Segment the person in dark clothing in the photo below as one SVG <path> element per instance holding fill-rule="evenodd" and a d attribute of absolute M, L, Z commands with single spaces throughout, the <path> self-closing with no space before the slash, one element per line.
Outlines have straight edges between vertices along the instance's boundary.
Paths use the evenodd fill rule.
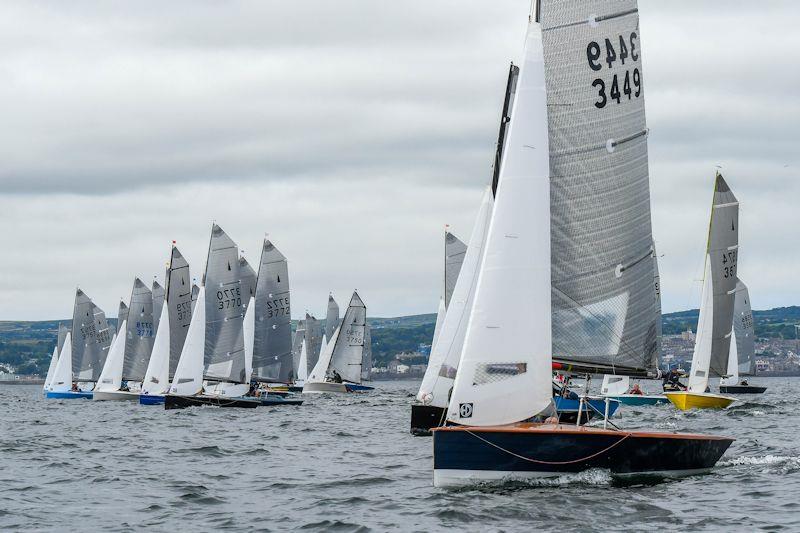
<path fill-rule="evenodd" d="M 677 371 L 673 369 L 664 377 L 663 384 L 663 389 L 666 391 L 673 391 L 686 390 L 686 386 L 683 385 L 680 381 L 680 377 Z"/>
<path fill-rule="evenodd" d="M 335 370 L 333 370 L 332 373 L 332 379 L 334 383 L 342 383 L 342 379 L 339 373 Z"/>

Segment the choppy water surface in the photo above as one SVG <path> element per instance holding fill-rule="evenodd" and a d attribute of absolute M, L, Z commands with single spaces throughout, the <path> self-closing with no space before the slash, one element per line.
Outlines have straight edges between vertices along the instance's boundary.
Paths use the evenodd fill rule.
<path fill-rule="evenodd" d="M 514 530 L 751 530 L 755 528 L 800 530 L 800 416 L 797 406 L 799 378 L 752 380 L 769 386 L 767 394 L 753 396 L 724 411 L 679 412 L 672 407 L 621 408 L 616 421 L 627 427 L 696 431 L 732 435 L 738 439 L 711 474 L 657 483 L 622 485 L 600 470 L 538 483 L 454 491 L 433 489 L 431 438 L 413 438 L 408 432 L 410 404 L 418 384 L 414 382 L 378 382 L 373 393 L 308 398 L 302 407 L 247 410 L 200 408 L 172 411 L 126 403 L 44 400 L 39 386 L 0 386 L 0 528 L 22 530 L 77 529 L 88 530 L 246 530 L 429 531 L 450 528 L 473 531 Z"/>

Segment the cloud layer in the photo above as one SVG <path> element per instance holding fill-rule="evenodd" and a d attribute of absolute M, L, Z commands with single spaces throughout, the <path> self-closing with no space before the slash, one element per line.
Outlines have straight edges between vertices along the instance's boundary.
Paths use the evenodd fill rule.
<path fill-rule="evenodd" d="M 247 252 L 252 263 L 265 231 L 289 258 L 295 317 L 307 309 L 322 315 L 329 290 L 342 300 L 358 287 L 372 316 L 434 311 L 441 281 L 442 227 L 448 222 L 465 241 L 489 175 L 508 62 L 519 62 L 529 2 L 376 2 L 304 2 L 7 2 L 0 6 L 0 218 L 4 224 L 0 273 L 0 319 L 44 319 L 70 316 L 74 286 L 80 285 L 113 317 L 119 296 L 128 297 L 134 276 L 161 276 L 171 240 L 176 239 L 198 277 L 204 261 L 211 221 L 216 220 Z M 663 2 L 640 0 L 645 89 L 648 116 L 654 231 L 660 254 L 665 310 L 696 307 L 714 169 L 719 165 L 741 202 L 741 277 L 749 284 L 756 309 L 800 302 L 794 274 L 800 255 L 797 250 L 798 140 L 800 70 L 793 67 L 800 39 L 795 27 L 800 7 L 788 2 Z"/>

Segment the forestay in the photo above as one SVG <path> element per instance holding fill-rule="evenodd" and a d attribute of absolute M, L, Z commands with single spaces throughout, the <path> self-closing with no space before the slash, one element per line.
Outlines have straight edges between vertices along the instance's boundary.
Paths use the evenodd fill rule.
<path fill-rule="evenodd" d="M 723 376 L 727 374 L 728 361 L 733 322 L 734 299 L 737 277 L 738 249 L 738 202 L 721 175 L 717 174 L 715 185 L 705 261 L 704 281 L 701 300 L 701 304 L 689 381 L 689 391 L 697 393 L 706 392 L 709 376 Z"/>
<path fill-rule="evenodd" d="M 238 247 L 218 225 L 213 225 L 205 276 L 205 352 L 204 359 L 206 380 L 245 383 L 245 358 L 243 340 L 243 321 L 245 308 L 248 297 L 242 286 L 242 279 L 239 269 Z"/>
<path fill-rule="evenodd" d="M 287 258 L 266 238 L 263 243 L 255 293 L 255 322 L 253 362 L 254 371 L 256 376 L 283 382 L 287 382 L 293 374 L 292 343 L 289 279 Z"/>

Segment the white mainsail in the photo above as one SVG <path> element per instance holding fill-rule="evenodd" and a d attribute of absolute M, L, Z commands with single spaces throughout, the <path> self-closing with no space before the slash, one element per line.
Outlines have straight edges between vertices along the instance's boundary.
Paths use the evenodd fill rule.
<path fill-rule="evenodd" d="M 734 299 L 737 277 L 736 271 L 738 260 L 738 201 L 719 172 L 715 181 L 714 195 L 705 260 L 704 282 L 694 350 L 688 386 L 689 391 L 695 393 L 705 393 L 708 387 L 709 377 L 727 375 L 729 353 L 733 328 L 733 315 Z"/>
<path fill-rule="evenodd" d="M 448 421 L 462 424 L 487 425 L 510 423 L 526 419 L 546 409 L 552 402 L 551 374 L 550 201 L 549 159 L 545 78 L 541 28 L 538 23 L 530 23 L 528 30 L 524 64 L 521 68 L 506 149 L 503 158 L 494 209 L 488 232 L 460 363 L 447 413 Z"/>
<path fill-rule="evenodd" d="M 453 384 L 460 359 L 478 277 L 479 267 L 482 256 L 494 200 L 491 188 L 487 187 L 484 193 L 480 207 L 477 215 L 458 279 L 455 285 L 449 307 L 440 327 L 439 336 L 435 334 L 428 365 L 417 395 L 417 400 L 427 405 L 432 405 L 443 408 L 448 404 L 450 390 Z"/>

